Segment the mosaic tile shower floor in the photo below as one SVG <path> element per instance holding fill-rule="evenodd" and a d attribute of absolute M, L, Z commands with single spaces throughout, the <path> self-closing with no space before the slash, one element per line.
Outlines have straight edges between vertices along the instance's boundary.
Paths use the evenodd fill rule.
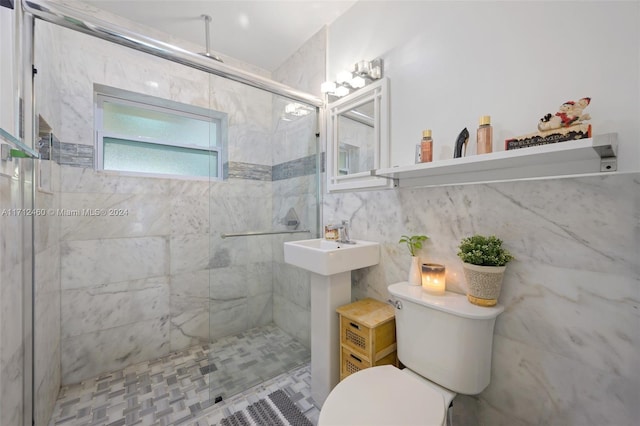
<path fill-rule="evenodd" d="M 207 426 L 216 425 L 224 418 L 265 397 L 275 390 L 282 389 L 313 424 L 317 424 L 318 410 L 313 406 L 310 394 L 310 354 L 308 349 L 274 325 L 269 325 L 252 329 L 240 334 L 224 338 L 207 345 L 197 346 L 150 361 L 143 362 L 72 385 L 63 386 L 60 391 L 49 426 L 127 426 L 131 425 L 150 426 L 188 425 Z M 214 398 L 222 396 L 222 402 L 214 403 Z"/>

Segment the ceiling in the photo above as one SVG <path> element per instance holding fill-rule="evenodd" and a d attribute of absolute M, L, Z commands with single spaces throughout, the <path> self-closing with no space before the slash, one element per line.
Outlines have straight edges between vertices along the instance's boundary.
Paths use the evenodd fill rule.
<path fill-rule="evenodd" d="M 212 17 L 211 30 L 211 51 L 230 56 L 270 71 L 274 70 L 288 58 L 307 40 L 324 26 L 330 24 L 357 1 L 325 0 L 290 0 L 286 1 L 256 0 L 251 1 L 239 0 L 230 1 L 212 0 L 191 1 L 187 0 L 82 0 L 99 8 L 202 46 L 202 52 L 205 51 L 205 25 L 201 15 L 206 13 Z"/>

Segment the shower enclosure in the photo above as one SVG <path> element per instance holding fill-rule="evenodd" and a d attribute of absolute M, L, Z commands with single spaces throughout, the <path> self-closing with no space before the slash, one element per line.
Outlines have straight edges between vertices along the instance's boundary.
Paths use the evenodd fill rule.
<path fill-rule="evenodd" d="M 54 416 L 80 415 L 92 407 L 82 406 L 81 392 L 117 394 L 119 386 L 137 386 L 140 393 L 161 380 L 175 393 L 184 382 L 197 394 L 198 410 L 310 361 L 310 304 L 308 275 L 283 263 L 283 242 L 319 235 L 320 162 L 318 132 L 319 103 L 266 79 L 220 64 L 212 73 L 205 65 L 194 67 L 146 53 L 57 25 L 55 19 L 35 20 L 34 40 L 35 88 L 34 112 L 38 116 L 40 160 L 35 161 L 34 206 L 49 214 L 34 217 L 34 415 L 37 425 L 46 424 L 54 406 L 58 389 L 63 403 Z M 195 111 L 206 126 L 201 144 L 193 142 L 190 128 L 175 139 L 189 139 L 184 148 L 164 148 L 173 131 L 163 125 L 179 121 Z M 123 136 L 129 128 L 131 134 L 151 128 L 154 137 Z M 177 113 L 178 118 L 162 119 L 166 111 Z M 185 169 L 184 160 L 199 157 Z M 83 28 L 105 28 L 101 25 L 78 25 Z M 153 112 L 134 112 L 138 105 Z M 151 139 L 162 146 L 150 148 Z M 114 117 L 105 118 L 110 107 Z"/>

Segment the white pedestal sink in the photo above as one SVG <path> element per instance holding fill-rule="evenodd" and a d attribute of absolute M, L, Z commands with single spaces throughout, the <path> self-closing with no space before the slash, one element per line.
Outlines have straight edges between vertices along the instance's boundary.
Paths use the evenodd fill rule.
<path fill-rule="evenodd" d="M 335 308 L 351 302 L 351 270 L 371 266 L 379 263 L 380 252 L 379 243 L 355 240 L 355 244 L 345 244 L 319 239 L 284 242 L 284 262 L 311 271 L 311 350 L 312 398 L 320 408 L 330 392 L 339 380 L 339 356 L 340 352 L 339 335 L 339 318 Z"/>

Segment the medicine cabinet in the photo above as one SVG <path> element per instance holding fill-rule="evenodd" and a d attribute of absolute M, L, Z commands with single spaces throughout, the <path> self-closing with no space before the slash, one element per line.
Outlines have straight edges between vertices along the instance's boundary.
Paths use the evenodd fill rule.
<path fill-rule="evenodd" d="M 328 105 L 327 134 L 327 191 L 331 192 L 366 189 L 379 189 L 391 187 L 394 181 L 372 176 L 375 169 L 389 168 L 390 158 L 389 129 L 389 82 L 387 78 L 383 78 L 367 86 Z"/>

